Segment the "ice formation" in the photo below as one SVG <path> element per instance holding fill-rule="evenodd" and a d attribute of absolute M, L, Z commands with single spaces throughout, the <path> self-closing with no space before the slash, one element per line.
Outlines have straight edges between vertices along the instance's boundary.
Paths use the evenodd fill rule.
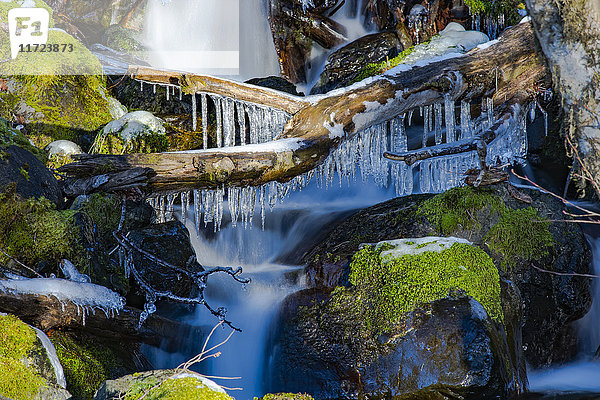
<path fill-rule="evenodd" d="M 460 243 L 472 245 L 473 243 L 465 239 L 454 237 L 445 237 L 427 236 L 429 237 L 399 239 L 383 241 L 376 244 L 377 249 L 385 245 L 390 245 L 394 247 L 381 252 L 381 259 L 385 262 L 406 255 L 417 255 L 426 252 L 436 252 L 440 253 L 445 250 L 446 250 L 456 243 Z"/>
<path fill-rule="evenodd" d="M 122 297 L 118 294 L 105 287 L 89 283 L 76 282 L 68 280 L 53 278 L 34 278 L 32 279 L 18 279 L 0 280 L 0 292 L 9 293 L 39 295 L 54 297 L 64 306 L 65 303 L 70 302 L 77 306 L 78 313 L 81 313 L 84 326 L 86 315 L 91 312 L 95 314 L 95 310 L 102 310 L 107 317 L 123 309 L 124 301 Z"/>
<path fill-rule="evenodd" d="M 413 110 L 367 129 L 348 139 L 342 140 L 323 163 L 313 170 L 298 176 L 286 183 L 272 182 L 259 187 L 224 187 L 163 195 L 148 199 L 150 204 L 155 208 L 159 221 L 168 221 L 174 217 L 174 204 L 181 204 L 184 218 L 191 209 L 196 226 L 212 224 L 215 231 L 219 230 L 223 219 L 225 199 L 232 224 L 252 228 L 254 217 L 260 215 L 261 224 L 264 228 L 265 211 L 286 198 L 291 191 L 300 190 L 314 179 L 321 188 L 350 183 L 360 178 L 364 181 L 371 179 L 379 186 L 386 187 L 393 185 L 396 195 L 401 196 L 416 193 L 439 193 L 462 184 L 463 174 L 469 169 L 479 167 L 476 151 L 421 160 L 410 166 L 403 162 L 393 162 L 382 157 L 384 152 L 404 153 L 432 146 L 451 146 L 458 141 L 466 143 L 493 125 L 493 100 L 486 98 L 482 100 L 482 115 L 472 120 L 470 103 L 463 101 L 460 105 L 460 125 L 456 122 L 455 102 L 447 96 L 442 103 L 424 106 L 420 111 L 424 119 L 423 135 L 418 149 L 409 149 L 406 123 L 410 126 Z M 526 118 L 518 107 L 513 110 L 513 116 L 505 120 L 498 130 L 498 137 L 488 145 L 487 161 L 490 165 L 519 162 L 527 154 Z M 226 152 L 251 151 L 285 151 L 297 149 L 301 145 L 299 139 L 282 139 L 260 144 L 222 148 L 209 151 Z M 261 121 L 254 118 L 249 118 L 248 132 L 257 132 Z M 272 132 L 264 137 L 276 136 Z"/>
<path fill-rule="evenodd" d="M 80 273 L 77 269 L 69 260 L 64 259 L 61 260 L 59 265 L 61 270 L 67 279 L 76 282 L 86 283 L 90 283 L 92 281 L 88 275 Z"/>

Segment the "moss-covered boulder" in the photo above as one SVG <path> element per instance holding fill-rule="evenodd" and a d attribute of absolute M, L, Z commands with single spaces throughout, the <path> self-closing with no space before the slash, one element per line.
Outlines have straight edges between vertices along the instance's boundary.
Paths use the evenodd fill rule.
<path fill-rule="evenodd" d="M 548 270 L 564 273 L 590 273 L 591 251 L 580 226 L 572 223 L 552 222 L 565 219 L 563 204 L 550 196 L 533 190 L 520 189 L 523 193 L 531 198 L 531 203 L 526 203 L 513 197 L 504 185 L 475 189 L 470 187 L 456 188 L 435 196 L 418 195 L 395 199 L 360 211 L 338 223 L 324 239 L 308 253 L 304 259 L 310 285 L 332 287 L 348 284 L 351 257 L 357 251 L 360 244 L 404 237 L 440 236 L 453 236 L 469 240 L 489 254 L 493 260 L 503 281 L 512 281 L 523 302 L 523 347 L 527 362 L 536 367 L 568 361 L 577 355 L 578 339 L 573 322 L 584 315 L 589 308 L 591 299 L 589 280 L 573 276 L 558 277 L 533 269 L 532 264 Z"/>
<path fill-rule="evenodd" d="M 165 151 L 168 147 L 168 141 L 164 126 L 164 121 L 156 117 L 152 113 L 145 111 L 136 111 L 123 115 L 122 117 L 107 124 L 98 136 L 95 141 L 91 151 L 95 153 L 104 154 L 147 153 L 160 152 Z"/>
<path fill-rule="evenodd" d="M 50 29 L 46 46 L 54 51 L 40 51 L 22 52 L 14 59 L 10 59 L 10 51 L 8 32 L 0 28 L 0 59 L 9 59 L 9 61 L 0 63 L 0 76 L 3 90 L 0 90 L 0 116 L 24 124 L 27 129 L 27 135 L 37 147 L 42 148 L 52 141 L 62 139 L 71 140 L 84 145 L 81 137 L 95 131 L 117 116 L 112 116 L 116 110 L 114 102 L 110 102 L 105 80 L 102 76 L 102 67 L 98 59 L 78 40 L 61 30 Z M 2 4 L 2 8 L 18 6 L 16 1 Z M 43 2 L 36 0 L 36 4 Z"/>
<path fill-rule="evenodd" d="M 64 258 L 71 260 L 80 268 L 85 261 L 85 254 L 79 241 L 80 237 L 74 223 L 74 212 L 70 210 L 58 211 L 55 205 L 43 197 L 39 199 L 32 198 L 24 199 L 13 191 L 9 190 L 0 194 L 0 220 L 5 222 L 0 226 L 0 247 L 6 254 L 0 254 L 0 265 L 10 265 L 16 259 L 39 272 L 53 273 L 57 270 L 59 261 Z M 20 271 L 27 276 L 29 271 Z M 13 266 L 19 270 L 18 264 Z"/>
<path fill-rule="evenodd" d="M 157 370 L 129 375 L 119 379 L 105 382 L 95 395 L 94 400 L 107 400 L 114 399 L 135 400 L 146 394 L 146 399 L 151 400 L 233 400 L 219 385 L 194 372 L 179 372 L 175 370 Z"/>
<path fill-rule="evenodd" d="M 54 331 L 50 338 L 55 347 L 58 358 L 63 367 L 67 388 L 76 400 L 91 400 L 99 387 L 108 379 L 115 379 L 121 376 L 140 370 L 140 366 L 135 364 L 134 359 L 143 359 L 139 352 L 139 344 L 135 343 L 121 342 L 117 343 L 113 340 L 104 339 L 81 332 L 76 333 L 72 332 Z"/>
<path fill-rule="evenodd" d="M 64 378 L 60 364 L 53 364 L 51 357 L 53 357 L 53 348 L 43 333 L 38 333 L 31 327 L 21 321 L 16 316 L 0 314 L 0 359 L 0 395 L 15 400 L 43 400 L 47 399 L 60 400 L 67 399 L 71 397 L 64 387 Z M 51 346 L 49 350 L 44 346 Z M 46 345 L 41 340 L 46 341 Z"/>
<path fill-rule="evenodd" d="M 463 239 L 426 237 L 382 242 L 364 247 L 354 255 L 350 273 L 350 287 L 339 287 L 330 292 L 304 291 L 290 297 L 284 302 L 273 341 L 269 347 L 271 391 L 292 391 L 305 390 L 317 399 L 355 397 L 358 393 L 377 398 L 422 398 L 426 395 L 435 397 L 450 392 L 462 398 L 480 398 L 513 395 L 522 391 L 525 384 L 520 377 L 520 360 L 513 359 L 505 330 L 499 274 L 492 260 L 485 252 Z"/>

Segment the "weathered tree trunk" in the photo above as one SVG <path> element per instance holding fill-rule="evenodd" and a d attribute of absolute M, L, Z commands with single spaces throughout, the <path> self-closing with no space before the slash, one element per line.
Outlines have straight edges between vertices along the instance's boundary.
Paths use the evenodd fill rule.
<path fill-rule="evenodd" d="M 528 91 L 541 81 L 545 81 L 548 75 L 542 60 L 536 53 L 533 32 L 530 24 L 521 24 L 505 32 L 499 42 L 485 49 L 477 49 L 464 56 L 445 60 L 383 77 L 354 86 L 343 93 L 303 100 L 304 107 L 293 116 L 278 139 L 271 145 L 255 145 L 174 153 L 150 154 L 134 154 L 119 156 L 84 156 L 76 163 L 63 166 L 59 170 L 75 177 L 88 177 L 103 173 L 110 167 L 115 173 L 137 167 L 151 168 L 157 174 L 148 180 L 148 189 L 154 192 L 195 188 L 213 188 L 222 185 L 259 185 L 275 180 L 283 182 L 318 166 L 339 143 L 372 126 L 383 122 L 417 107 L 444 101 L 445 96 L 450 96 L 453 100 L 472 99 L 493 95 L 496 113 L 504 114 L 508 105 L 525 102 L 529 95 Z M 218 89 L 222 95 L 225 86 L 210 87 L 188 86 L 201 90 Z M 180 81 L 203 82 L 199 77 L 179 77 Z"/>
<path fill-rule="evenodd" d="M 581 160 L 576 162 L 580 174 L 591 180 L 597 194 L 600 195 L 600 2 L 583 0 L 559 0 L 551 2 L 544 0 L 527 0 L 526 4 L 532 19 L 535 31 L 553 78 L 554 89 L 561 95 L 569 142 L 573 145 L 576 161 L 579 154 Z"/>

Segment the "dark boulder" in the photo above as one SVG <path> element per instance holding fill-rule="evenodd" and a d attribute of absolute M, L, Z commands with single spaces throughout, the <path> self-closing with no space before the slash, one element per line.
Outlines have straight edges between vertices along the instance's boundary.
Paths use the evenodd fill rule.
<path fill-rule="evenodd" d="M 311 90 L 311 94 L 322 94 L 334 89 L 346 86 L 352 83 L 359 75 L 363 67 L 370 63 L 376 63 L 396 57 L 403 48 L 400 42 L 394 33 L 385 32 L 368 35 L 346 45 L 340 49 L 334 52 L 328 57 L 324 70 L 321 74 L 315 87 Z"/>
<path fill-rule="evenodd" d="M 269 391 L 301 391 L 310 393 L 316 399 L 341 398 L 355 398 L 360 395 L 376 398 L 470 398 L 474 399 L 506 397 L 522 391 L 524 383 L 519 377 L 501 324 L 497 324 L 490 319 L 481 305 L 472 298 L 461 295 L 432 302 L 410 313 L 396 331 L 376 337 L 365 335 L 364 319 L 343 304 L 329 308 L 330 289 L 307 289 L 288 297 L 282 305 L 276 330 L 269 348 L 267 371 Z M 339 314 L 330 310 L 343 310 Z"/>
<path fill-rule="evenodd" d="M 134 257 L 135 266 L 147 282 L 158 291 L 169 291 L 177 296 L 192 297 L 196 295 L 198 289 L 194 282 L 187 273 L 192 273 L 202 271 L 202 267 L 197 263 L 194 250 L 191 245 L 188 231 L 180 221 L 172 221 L 164 223 L 151 225 L 140 229 L 130 231 L 129 238 L 137 247 L 186 272 L 177 271 L 161 266 L 146 258 Z"/>
<path fill-rule="evenodd" d="M 512 254 L 509 258 L 490 248 L 490 230 L 500 231 L 499 222 L 502 218 L 499 209 L 520 211 L 517 216 L 527 215 L 529 206 L 533 209 L 532 215 L 554 221 L 565 219 L 562 203 L 548 195 L 532 190 L 520 189 L 533 200 L 529 205 L 512 197 L 504 185 L 481 190 L 490 192 L 491 197 L 476 197 L 479 192 L 468 188 L 456 189 L 436 198 L 458 205 L 461 198 L 476 204 L 478 198 L 486 200 L 478 207 L 473 207 L 466 212 L 445 212 L 440 207 L 438 215 L 424 216 L 419 210 L 431 196 L 412 196 L 394 199 L 360 211 L 339 223 L 324 240 L 315 247 L 303 260 L 307 265 L 305 270 L 310 285 L 332 287 L 346 284 L 351 257 L 357 251 L 360 244 L 405 237 L 419 237 L 436 234 L 450 235 L 468 239 L 489 253 L 498 268 L 503 279 L 513 282 L 522 297 L 523 307 L 523 352 L 528 363 L 535 367 L 540 367 L 572 360 L 578 352 L 579 343 L 573 322 L 585 315 L 591 305 L 590 280 L 574 276 L 558 276 L 538 271 L 532 265 L 548 270 L 564 273 L 590 273 L 591 261 L 591 251 L 580 226 L 576 224 L 555 222 L 549 223 L 547 229 L 552 238 L 550 247 L 538 247 L 542 240 L 526 230 L 509 229 L 506 236 L 513 238 L 504 249 L 521 247 L 525 254 Z M 461 215 L 472 215 L 463 221 Z"/>
<path fill-rule="evenodd" d="M 262 78 L 254 78 L 245 82 L 247 83 L 276 90 L 298 96 L 302 96 L 302 94 L 297 92 L 295 85 L 287 80 L 281 77 L 273 76 Z"/>
<path fill-rule="evenodd" d="M 63 204 L 63 195 L 59 183 L 51 172 L 47 169 L 43 163 L 30 152 L 20 147 L 12 145 L 0 151 L 0 189 L 11 183 L 16 184 L 16 193 L 25 198 L 35 197 L 36 198 L 44 197 L 51 201 L 60 208 Z"/>

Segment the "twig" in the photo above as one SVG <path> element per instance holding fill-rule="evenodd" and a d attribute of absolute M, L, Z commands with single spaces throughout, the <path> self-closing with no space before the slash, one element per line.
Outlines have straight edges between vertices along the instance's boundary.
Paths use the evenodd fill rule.
<path fill-rule="evenodd" d="M 532 263 L 531 266 L 535 269 L 541 272 L 547 273 L 560 276 L 572 276 L 588 278 L 595 278 L 600 279 L 600 275 L 590 274 L 573 273 L 569 273 L 557 272 L 548 270 L 538 267 Z"/>
<path fill-rule="evenodd" d="M 12 260 L 22 267 L 28 270 L 39 277 L 44 277 L 41 275 L 33 269 L 24 264 L 14 257 L 9 254 L 1 248 L 0 247 L 0 252 L 4 254 L 4 255 Z"/>

